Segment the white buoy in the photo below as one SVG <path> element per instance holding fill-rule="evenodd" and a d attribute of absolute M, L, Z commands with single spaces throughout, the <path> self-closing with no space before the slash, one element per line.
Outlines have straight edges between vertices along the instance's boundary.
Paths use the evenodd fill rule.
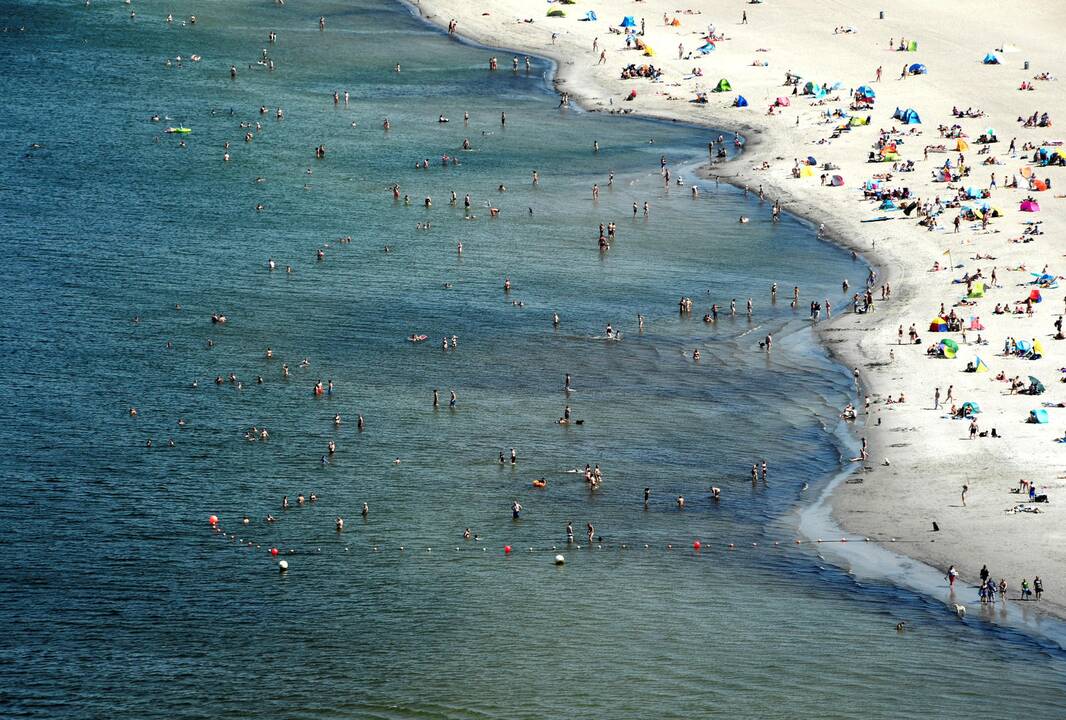
<path fill-rule="evenodd" d="M 565 557 L 561 554 L 556 554 L 553 562 L 557 565 L 561 565 L 565 564 Z"/>
<path fill-rule="evenodd" d="M 288 562 L 285 560 L 280 560 L 278 563 L 279 572 L 283 573 L 288 570 Z"/>

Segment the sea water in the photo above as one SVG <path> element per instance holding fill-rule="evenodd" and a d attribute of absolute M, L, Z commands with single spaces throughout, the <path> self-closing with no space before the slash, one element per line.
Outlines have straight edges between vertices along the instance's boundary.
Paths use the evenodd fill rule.
<path fill-rule="evenodd" d="M 368 2 L 80 3 L 6 2 L 2 9 L 0 237 L 7 254 L 0 320 L 5 504 L 0 512 L 5 571 L 0 578 L 0 713 L 10 717 L 552 718 L 557 717 L 897 717 L 1054 716 L 1066 706 L 1066 663 L 1058 646 L 975 618 L 960 622 L 940 603 L 882 583 L 859 583 L 800 545 L 786 518 L 841 467 L 836 414 L 855 394 L 849 375 L 816 344 L 806 315 L 811 300 L 846 309 L 841 280 L 861 288 L 868 269 L 791 216 L 770 224 L 768 201 L 704 181 L 697 199 L 688 188 L 715 132 L 557 107 L 544 61 L 512 73 L 509 53 L 461 45 L 392 4 Z M 588 463 L 602 466 L 604 485 L 591 493 L 578 472 Z M 600 222 L 619 226 L 609 252 L 596 248 Z M 314 491 L 319 501 L 283 511 L 280 499 Z M 766 460 L 769 479 L 751 484 L 750 466 Z M 661 156 L 685 185 L 663 185 Z M 266 443 L 244 439 L 250 426 L 269 429 Z M 700 321 L 713 302 L 723 308 L 715 324 Z M 583 425 L 558 425 L 566 404 Z M 312 386 L 333 380 L 333 393 L 316 399 Z M 681 296 L 694 298 L 692 316 L 678 314 Z M 256 64 L 265 47 L 275 70 Z M 279 574 L 272 546 L 290 565 Z M 567 521 L 579 540 L 566 547 Z M 605 340 L 608 322 L 623 339 Z M 758 344 L 774 334 L 769 356 Z"/>

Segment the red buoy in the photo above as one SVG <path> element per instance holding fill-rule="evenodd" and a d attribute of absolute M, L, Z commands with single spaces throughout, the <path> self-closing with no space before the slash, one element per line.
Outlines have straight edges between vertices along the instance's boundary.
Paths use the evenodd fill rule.
<path fill-rule="evenodd" d="M 701 541 L 697 540 L 693 542 L 693 549 L 698 552 L 701 548 Z"/>
<path fill-rule="evenodd" d="M 506 545 L 504 548 L 504 552 L 505 554 L 509 554 L 513 551 L 510 545 Z"/>
<path fill-rule="evenodd" d="M 209 523 L 213 526 L 218 524 L 219 520 L 217 516 L 212 514 L 209 518 Z"/>
<path fill-rule="evenodd" d="M 278 548 L 274 547 L 273 546 L 270 550 L 270 554 L 275 557 L 279 554 L 279 552 Z"/>

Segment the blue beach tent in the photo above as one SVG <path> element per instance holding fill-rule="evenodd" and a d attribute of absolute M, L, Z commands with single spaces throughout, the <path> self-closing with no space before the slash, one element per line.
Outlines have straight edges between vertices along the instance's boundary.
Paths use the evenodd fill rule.
<path fill-rule="evenodd" d="M 892 115 L 893 119 L 901 120 L 903 117 L 903 111 L 897 106 L 894 111 Z"/>
<path fill-rule="evenodd" d="M 716 48 L 715 43 L 707 42 L 697 50 L 701 53 L 705 55 L 715 50 Z"/>
<path fill-rule="evenodd" d="M 1047 410 L 1043 409 L 1030 410 L 1029 417 L 1029 423 L 1046 424 L 1049 422 L 1049 418 Z"/>
<path fill-rule="evenodd" d="M 987 65 L 996 64 L 1000 64 L 1000 61 L 998 57 L 992 53 L 987 53 L 984 57 L 982 62 Z"/>
<path fill-rule="evenodd" d="M 913 109 L 907 109 L 902 115 L 901 119 L 904 124 L 921 124 L 920 118 L 917 112 Z"/>
<path fill-rule="evenodd" d="M 919 63 L 915 63 L 910 66 L 908 70 L 910 74 L 927 74 L 927 69 L 925 65 Z"/>
<path fill-rule="evenodd" d="M 736 98 L 735 105 L 737 107 L 747 107 L 749 104 L 745 97 L 741 95 Z"/>
<path fill-rule="evenodd" d="M 897 206 L 891 198 L 886 198 L 879 207 L 880 210 L 895 210 L 899 208 Z"/>
<path fill-rule="evenodd" d="M 584 20 L 587 21 L 596 21 L 599 20 L 595 12 L 591 10 L 586 13 Z"/>
<path fill-rule="evenodd" d="M 857 89 L 856 94 L 866 98 L 875 98 L 876 94 L 874 90 L 870 87 L 866 85 L 862 85 Z"/>
<path fill-rule="evenodd" d="M 633 16 L 625 16 L 621 22 L 619 27 L 628 28 L 635 28 L 637 25 L 635 21 Z"/>

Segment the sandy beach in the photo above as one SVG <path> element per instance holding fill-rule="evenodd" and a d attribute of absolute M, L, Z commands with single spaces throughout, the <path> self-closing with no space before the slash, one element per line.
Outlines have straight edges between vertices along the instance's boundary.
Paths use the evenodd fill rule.
<path fill-rule="evenodd" d="M 1052 244 L 1065 225 L 1061 166 L 1043 167 L 1033 159 L 1038 147 L 1056 151 L 1064 137 L 1056 125 L 1024 127 L 1022 120 L 1047 113 L 1052 123 L 1066 121 L 1066 97 L 1060 92 L 1062 12 L 1048 3 L 1019 10 L 982 1 L 961 9 L 906 0 L 884 5 L 835 3 L 819 8 L 794 0 L 681 4 L 624 0 L 535 5 L 509 0 L 472 5 L 451 0 L 422 0 L 416 11 L 442 28 L 455 18 L 458 34 L 483 44 L 550 57 L 558 63 L 557 89 L 590 111 L 635 113 L 741 132 L 748 144 L 741 159 L 709 167 L 708 174 L 766 194 L 766 222 L 773 201 L 825 228 L 825 235 L 860 253 L 876 267 L 872 312 L 857 315 L 842 307 L 818 326 L 833 354 L 860 374 L 857 432 L 869 442 L 869 457 L 834 497 L 834 516 L 847 531 L 878 540 L 944 571 L 955 565 L 965 585 L 977 581 L 982 564 L 1017 597 L 1021 580 L 1041 576 L 1047 591 L 1039 607 L 1066 616 L 1061 496 L 1066 484 L 1062 407 L 1066 344 L 1053 338 L 1063 311 L 1063 252 Z M 898 191 L 897 206 L 919 201 L 914 211 L 880 209 L 881 200 L 864 197 L 864 183 L 879 179 L 870 192 Z M 960 332 L 929 332 L 942 307 L 961 322 Z M 1039 359 L 1003 352 L 1008 339 L 1041 345 Z M 625 15 L 634 17 L 636 37 L 653 52 L 628 48 L 620 24 Z M 624 66 L 654 64 L 661 77 L 621 79 Z M 1000 211 L 985 225 L 970 214 L 954 226 L 963 205 L 982 213 L 985 204 Z M 1010 378 L 1029 388 L 1031 374 L 1047 387 L 1039 396 L 1012 392 Z M 872 88 L 874 105 L 851 109 L 855 89 Z M 951 418 L 948 410 L 969 400 L 981 411 L 968 418 Z M 930 356 L 944 339 L 959 345 L 955 358 Z M 921 124 L 905 124 L 892 116 L 895 108 L 916 110 Z M 895 144 L 898 160 L 870 162 L 889 141 Z M 1023 479 L 1049 502 L 1027 503 Z M 829 89 L 821 98 L 803 92 L 807 82 Z M 971 188 L 986 196 L 958 202 L 960 190 Z M 1027 423 L 1031 410 L 1046 411 L 1047 423 Z M 1029 188 L 1029 175 L 1051 183 L 1044 191 Z M 1040 212 L 1021 212 L 1022 200 L 1032 197 Z M 510 72 L 511 57 L 500 51 L 500 72 Z M 714 49 L 700 53 L 713 24 Z M 801 77 L 795 89 L 785 85 L 786 72 Z M 965 372 L 979 357 L 987 372 Z M 928 213 L 937 217 L 933 228 L 918 223 Z M 1042 301 L 1022 304 L 1036 288 Z M 978 142 L 993 128 L 997 142 Z M 800 313 L 812 301 L 801 290 Z M 902 74 L 916 63 L 928 72 Z M 789 104 L 767 111 L 779 96 Z M 732 90 L 715 92 L 724 77 Z M 953 107 L 977 116 L 956 118 Z M 749 106 L 734 107 L 741 94 Z M 1033 283 L 1042 272 L 1055 277 Z M 999 64 L 982 62 L 993 53 Z"/>

